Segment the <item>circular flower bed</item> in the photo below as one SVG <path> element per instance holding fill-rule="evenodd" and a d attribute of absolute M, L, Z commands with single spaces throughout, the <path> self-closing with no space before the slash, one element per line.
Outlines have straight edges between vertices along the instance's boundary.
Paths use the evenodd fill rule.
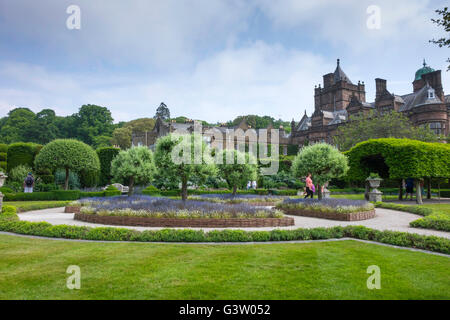
<path fill-rule="evenodd" d="M 323 200 L 311 199 L 286 199 L 281 203 L 277 204 L 276 208 L 282 210 L 285 214 L 322 218 L 334 220 L 349 221 L 356 221 L 370 219 L 375 217 L 375 210 L 374 205 L 369 202 L 361 200 L 337 199 L 328 198 Z"/>
<path fill-rule="evenodd" d="M 284 217 L 282 212 L 278 210 L 259 208 L 244 203 L 236 204 L 229 204 L 201 201 L 187 201 L 145 196 L 136 196 L 130 197 L 120 196 L 118 197 L 81 199 L 71 204 L 66 211 L 76 212 L 75 219 L 90 222 L 105 224 L 120 225 L 166 227 L 252 227 L 283 226 L 294 225 L 293 218 Z"/>

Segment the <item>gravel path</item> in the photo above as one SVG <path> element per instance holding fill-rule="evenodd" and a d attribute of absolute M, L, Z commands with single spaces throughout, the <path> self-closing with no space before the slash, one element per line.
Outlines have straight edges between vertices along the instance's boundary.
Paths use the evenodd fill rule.
<path fill-rule="evenodd" d="M 399 231 L 419 234 L 424 235 L 432 235 L 450 239 L 450 232 L 430 230 L 426 229 L 413 228 L 409 227 L 409 223 L 422 217 L 421 216 L 409 213 L 379 208 L 376 208 L 376 218 L 362 221 L 349 222 L 329 220 L 316 218 L 291 216 L 295 221 L 295 225 L 287 227 L 242 228 L 236 228 L 248 231 L 265 231 L 275 229 L 290 229 L 305 228 L 326 227 L 356 225 L 360 225 L 379 230 L 384 230 Z M 107 225 L 102 225 L 73 220 L 74 214 L 64 213 L 64 208 L 55 208 L 35 211 L 31 211 L 19 214 L 19 218 L 25 221 L 40 222 L 45 221 L 55 225 L 71 225 L 97 227 Z M 126 226 L 125 228 L 139 230 L 158 230 L 163 228 L 140 227 Z M 202 229 L 205 231 L 222 230 L 226 228 L 193 228 L 194 229 Z M 120 226 L 109 226 L 112 227 L 122 227 Z"/>

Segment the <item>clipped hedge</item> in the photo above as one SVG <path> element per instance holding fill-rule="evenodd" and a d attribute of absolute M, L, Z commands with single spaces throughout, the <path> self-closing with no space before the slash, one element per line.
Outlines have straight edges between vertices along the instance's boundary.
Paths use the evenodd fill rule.
<path fill-rule="evenodd" d="M 428 143 L 414 140 L 406 139 L 382 138 L 384 139 L 372 139 L 358 144 L 345 153 L 349 159 L 350 169 L 348 173 L 348 179 L 362 181 L 368 177 L 371 172 L 377 172 L 384 178 L 397 179 L 401 179 L 409 177 L 419 179 L 425 177 L 447 178 L 450 177 L 450 145 L 439 143 Z"/>
<path fill-rule="evenodd" d="M 106 147 L 104 148 L 100 148 L 96 150 L 96 152 L 99 158 L 100 162 L 100 179 L 99 183 L 103 186 L 111 183 L 112 176 L 111 173 L 111 163 L 115 156 L 117 156 L 121 149 L 117 148 L 111 147 Z"/>
<path fill-rule="evenodd" d="M 4 201 L 44 201 L 57 200 L 61 201 L 68 200 L 77 200 L 82 198 L 93 197 L 99 197 L 114 196 L 121 195 L 121 191 L 112 191 L 90 192 L 83 192 L 76 190 L 70 190 L 66 191 L 62 190 L 54 190 L 56 191 L 44 192 L 22 193 L 4 193 Z"/>
<path fill-rule="evenodd" d="M 284 195 L 288 196 L 297 194 L 297 190 L 289 189 L 282 190 L 268 189 L 251 189 L 247 190 L 237 190 L 237 194 L 241 194 L 272 195 Z M 156 196 L 165 196 L 169 197 L 180 196 L 182 190 L 160 190 L 153 186 L 149 186 L 141 192 L 145 195 Z M 218 194 L 231 194 L 233 191 L 225 189 L 214 190 L 188 189 L 188 195 Z"/>
<path fill-rule="evenodd" d="M 18 143 L 14 143 L 9 146 L 7 152 L 7 168 L 9 172 L 12 169 L 17 166 L 22 165 L 32 168 L 34 168 L 34 161 L 36 156 L 40 151 L 42 149 L 42 145 L 37 144 L 33 143 L 26 143 L 20 142 Z"/>
<path fill-rule="evenodd" d="M 165 229 L 156 231 L 150 230 L 140 231 L 122 228 L 102 227 L 93 228 L 80 226 L 52 225 L 46 222 L 19 221 L 14 207 L 4 205 L 0 219 L 0 230 L 20 234 L 58 238 L 91 240 L 112 241 L 166 242 L 250 242 L 283 241 L 334 239 L 347 237 L 384 243 L 398 246 L 414 248 L 450 254 L 450 239 L 399 232 L 374 230 L 363 226 L 354 226 L 306 229 L 261 231 L 225 230 L 217 230 L 206 232 L 202 230 L 182 229 Z"/>

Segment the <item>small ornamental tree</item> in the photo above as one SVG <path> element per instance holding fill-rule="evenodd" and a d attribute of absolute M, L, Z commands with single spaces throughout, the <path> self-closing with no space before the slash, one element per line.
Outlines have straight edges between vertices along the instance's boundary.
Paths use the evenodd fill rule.
<path fill-rule="evenodd" d="M 182 200 L 186 202 L 187 196 L 187 190 L 188 182 L 195 182 L 200 183 L 206 180 L 207 176 L 215 175 L 216 171 L 216 167 L 211 156 L 211 151 L 200 135 L 193 134 L 189 135 L 177 135 L 172 134 L 159 138 L 156 143 L 155 154 L 155 161 L 157 169 L 159 175 L 167 178 L 181 185 L 181 192 Z"/>
<path fill-rule="evenodd" d="M 100 171 L 100 166 L 99 159 L 95 151 L 91 147 L 84 143 L 76 140 L 68 139 L 59 139 L 51 142 L 44 146 L 36 157 L 35 162 L 36 170 L 44 169 L 48 168 L 54 171 L 57 169 L 65 169 L 65 178 L 64 189 L 68 190 L 69 175 L 69 171 L 73 171 L 78 173 L 84 171 Z"/>
<path fill-rule="evenodd" d="M 333 178 L 340 178 L 346 175 L 349 168 L 348 164 L 348 160 L 346 156 L 339 152 L 337 148 L 325 143 L 320 143 L 305 147 L 304 147 L 293 160 L 291 169 L 293 174 L 298 177 L 305 176 L 311 172 L 313 181 L 316 185 L 316 190 L 318 190 L 318 197 L 320 201 L 322 198 L 322 186 Z"/>
<path fill-rule="evenodd" d="M 246 183 L 257 179 L 257 162 L 253 155 L 235 150 L 222 150 L 218 156 L 222 163 L 217 165 L 218 171 L 220 177 L 227 181 L 229 187 L 232 191 L 233 196 L 235 195 L 238 187 Z"/>
<path fill-rule="evenodd" d="M 135 184 L 142 184 L 149 183 L 153 177 L 155 171 L 155 167 L 153 158 L 153 154 L 147 147 L 134 147 L 127 150 L 121 151 L 113 160 L 111 164 L 111 173 L 115 181 L 127 181 L 129 189 L 128 195 L 132 196 Z"/>

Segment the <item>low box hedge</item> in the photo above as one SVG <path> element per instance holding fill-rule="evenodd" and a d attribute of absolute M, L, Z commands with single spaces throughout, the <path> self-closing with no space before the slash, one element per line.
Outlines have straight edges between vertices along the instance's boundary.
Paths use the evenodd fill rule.
<path fill-rule="evenodd" d="M 72 200 L 77 200 L 82 198 L 93 197 L 97 197 L 114 196 L 121 195 L 121 191 L 112 191 L 90 192 L 83 192 L 76 190 L 53 190 L 55 191 L 45 192 L 21 193 L 4 193 L 4 201 L 46 201 L 55 200 L 59 201 Z"/>
<path fill-rule="evenodd" d="M 450 254 L 450 239 L 432 236 L 426 236 L 401 232 L 376 230 L 361 226 L 351 226 L 341 227 L 286 230 L 259 231 L 227 230 L 217 230 L 206 232 L 202 230 L 180 229 L 146 230 L 142 232 L 123 228 L 103 227 L 92 228 L 79 226 L 57 225 L 52 225 L 46 222 L 19 221 L 14 207 L 5 205 L 0 216 L 0 230 L 20 234 L 58 238 L 91 240 L 112 241 L 166 242 L 248 242 L 313 240 L 342 238 L 346 237 L 377 242 L 399 246 L 414 248 L 443 253 Z"/>

